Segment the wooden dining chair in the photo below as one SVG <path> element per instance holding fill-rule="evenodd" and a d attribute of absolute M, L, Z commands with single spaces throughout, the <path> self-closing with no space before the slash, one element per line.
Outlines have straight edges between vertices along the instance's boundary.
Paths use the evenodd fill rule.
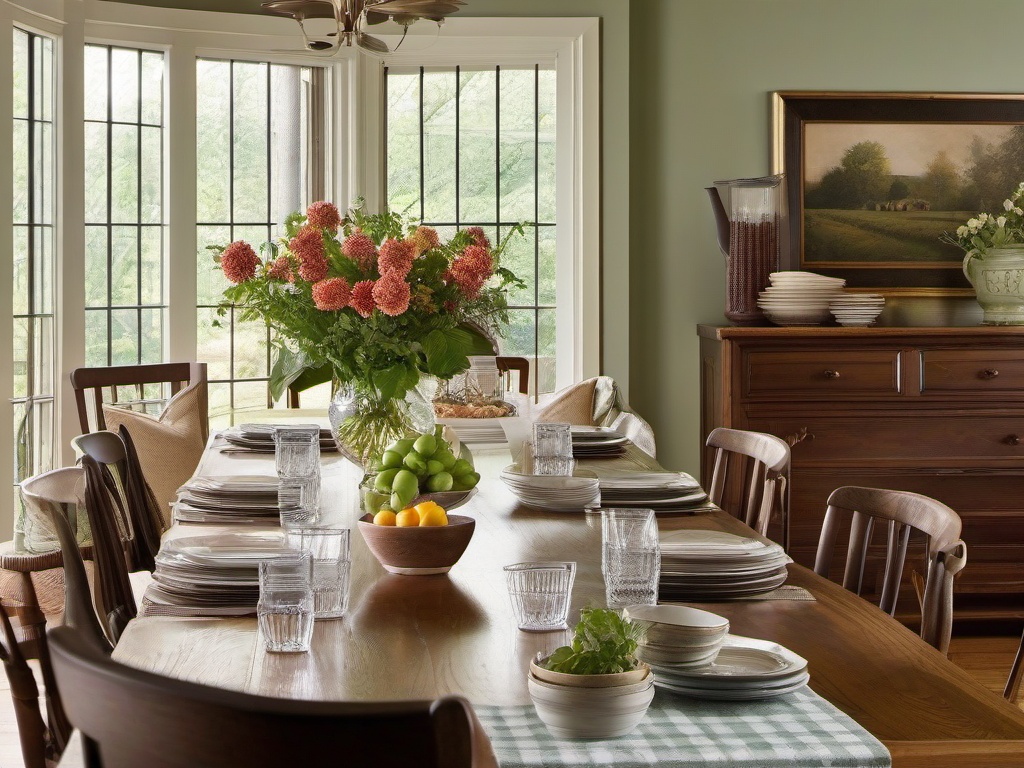
<path fill-rule="evenodd" d="M 712 476 L 708 493 L 711 501 L 744 522 L 763 536 L 767 536 L 770 523 L 777 519 L 781 523 L 783 544 L 788 551 L 789 545 L 789 524 L 788 505 L 789 499 L 790 449 L 787 443 L 774 435 L 717 427 L 708 435 L 706 446 L 715 450 Z"/>
<path fill-rule="evenodd" d="M 876 525 L 883 525 L 886 533 L 884 570 L 881 581 L 879 608 L 894 616 L 905 568 L 912 532 L 917 531 L 924 536 L 923 585 L 920 596 L 922 617 L 921 635 L 931 645 L 945 651 L 948 645 L 952 622 L 953 579 L 966 564 L 966 545 L 959 539 L 962 527 L 960 518 L 954 510 L 934 499 L 911 492 L 847 486 L 836 489 L 830 494 L 817 550 L 814 571 L 828 578 L 840 528 L 849 524 L 849 536 L 842 586 L 856 594 L 862 595 L 868 552 Z"/>
<path fill-rule="evenodd" d="M 153 492 L 144 476 L 133 439 L 125 426 L 121 425 L 117 434 L 104 430 L 81 435 L 72 439 L 72 444 L 80 454 L 91 457 L 102 469 L 103 479 L 116 510 L 121 538 L 127 543 L 128 566 L 130 571 L 145 570 L 152 572 L 155 568 L 155 560 L 166 525 Z M 131 527 L 123 531 L 125 521 Z"/>
<path fill-rule="evenodd" d="M 64 714 L 47 654 L 39 663 L 45 679 L 46 700 L 45 704 L 46 718 L 40 707 L 39 687 L 32 669 L 27 662 L 26 654 L 4 607 L 0 603 L 0 622 L 2 626 L 0 637 L 0 660 L 3 664 L 8 681 L 20 738 L 24 768 L 47 768 L 58 762 L 73 729 Z"/>
<path fill-rule="evenodd" d="M 23 605 L 10 608 L 0 604 L 3 635 L 0 639 L 0 653 L 10 685 L 26 768 L 43 768 L 54 763 L 66 747 L 72 728 L 64 712 L 53 672 L 45 631 L 46 618 L 40 610 L 30 611 Z M 26 504 L 48 519 L 54 537 L 60 548 L 46 555 L 50 568 L 45 572 L 59 574 L 59 578 L 47 580 L 47 584 L 60 589 L 62 608 L 55 620 L 91 633 L 96 643 L 107 643 L 92 604 L 89 579 L 79 542 L 77 515 L 85 515 L 84 494 L 85 471 L 78 467 L 50 471 L 23 481 L 21 491 Z M 44 718 L 39 705 L 39 689 L 28 659 L 37 659 L 46 697 Z M 12 610 L 16 613 L 17 625 L 10 619 Z"/>
<path fill-rule="evenodd" d="M 87 764 L 99 768 L 192 768 L 197 765 L 212 768 L 336 765 L 351 768 L 482 768 L 496 766 L 490 746 L 467 700 L 451 695 L 432 701 L 380 702 L 329 702 L 268 698 L 174 679 L 120 665 L 71 628 L 59 627 L 48 633 L 55 671 L 70 721 L 83 734 Z"/>
<path fill-rule="evenodd" d="M 505 375 L 506 381 L 505 388 L 508 392 L 510 375 L 514 371 L 518 373 L 517 380 L 518 392 L 521 394 L 528 394 L 530 389 L 529 368 L 529 363 L 528 359 L 521 357 L 495 356 L 496 364 L 499 374 Z"/>
<path fill-rule="evenodd" d="M 129 576 L 128 543 L 123 536 L 128 524 L 115 502 L 110 486 L 110 475 L 106 468 L 90 456 L 82 456 L 82 466 L 86 474 L 85 503 L 92 532 L 96 610 L 105 634 L 111 645 L 115 645 L 128 622 L 137 615 L 136 603 Z"/>
<path fill-rule="evenodd" d="M 1022 634 L 1021 643 L 1017 650 L 1004 691 L 1004 697 L 1012 702 L 1016 702 L 1020 692 L 1021 683 L 1024 678 L 1024 634 Z"/>
<path fill-rule="evenodd" d="M 192 382 L 207 382 L 207 363 L 181 362 L 141 365 L 78 368 L 71 372 L 70 379 L 74 392 L 82 433 L 107 429 L 102 407 L 104 403 L 145 410 L 159 411 L 168 400 Z M 201 389 L 201 409 L 205 415 L 207 405 L 206 389 L 204 385 Z M 205 441 L 209 430 L 202 436 Z"/>
<path fill-rule="evenodd" d="M 71 511 L 87 504 L 86 475 L 87 470 L 83 467 L 71 467 L 51 471 L 22 483 L 22 494 L 47 511 L 59 542 L 64 581 L 64 607 L 61 623 L 77 629 L 90 637 L 94 643 L 109 650 L 113 648 L 101 626 L 94 606 L 90 581 L 70 516 Z"/>

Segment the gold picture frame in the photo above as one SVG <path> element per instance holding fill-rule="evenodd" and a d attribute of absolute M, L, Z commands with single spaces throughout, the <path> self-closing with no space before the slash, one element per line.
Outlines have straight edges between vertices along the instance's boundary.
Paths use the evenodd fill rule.
<path fill-rule="evenodd" d="M 1024 95 L 955 93 L 777 91 L 772 94 L 772 171 L 787 174 L 788 242 L 781 256 L 781 269 L 802 269 L 845 278 L 850 288 L 919 296 L 969 296 L 974 294 L 962 271 L 962 251 L 939 239 L 981 210 L 994 211 L 1024 177 Z"/>

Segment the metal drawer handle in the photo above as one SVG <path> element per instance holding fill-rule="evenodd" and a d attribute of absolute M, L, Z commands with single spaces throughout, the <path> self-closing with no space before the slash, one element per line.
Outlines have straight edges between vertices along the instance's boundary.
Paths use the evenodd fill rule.
<path fill-rule="evenodd" d="M 989 368 L 983 370 L 979 373 L 979 377 L 985 379 L 994 379 L 999 375 L 999 371 L 996 369 Z"/>
<path fill-rule="evenodd" d="M 1020 436 L 1015 434 L 1011 434 L 1004 439 L 1005 443 L 1012 446 L 1016 446 L 1020 444 L 1021 440 Z"/>
<path fill-rule="evenodd" d="M 836 370 L 828 369 L 824 371 L 824 376 L 829 379 L 837 379 L 840 377 L 840 373 Z"/>

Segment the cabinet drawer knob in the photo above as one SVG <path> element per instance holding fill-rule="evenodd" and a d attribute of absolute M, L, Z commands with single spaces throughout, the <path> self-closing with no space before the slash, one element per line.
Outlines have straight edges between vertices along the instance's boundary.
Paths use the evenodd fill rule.
<path fill-rule="evenodd" d="M 840 377 L 840 373 L 836 370 L 826 369 L 824 372 L 824 376 L 829 379 L 837 379 Z"/>
<path fill-rule="evenodd" d="M 1005 443 L 1012 446 L 1018 446 L 1021 442 L 1021 437 L 1015 434 L 1011 434 L 1004 439 Z"/>
<path fill-rule="evenodd" d="M 995 379 L 999 374 L 998 369 L 988 368 L 983 370 L 979 373 L 979 377 L 985 379 Z"/>

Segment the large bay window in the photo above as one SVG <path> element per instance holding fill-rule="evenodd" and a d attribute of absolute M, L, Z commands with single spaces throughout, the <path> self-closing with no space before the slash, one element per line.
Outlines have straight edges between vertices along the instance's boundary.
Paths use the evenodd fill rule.
<path fill-rule="evenodd" d="M 374 58 L 349 48 L 329 57 L 306 52 L 293 22 L 255 15 L 205 13 L 90 0 L 0 0 L 0 20 L 9 26 L 11 92 L 9 112 L 0 111 L 0 143 L 14 147 L 10 162 L 0 156 L 11 183 L 0 210 L 0 225 L 10 209 L 11 238 L 0 246 L 0 277 L 13 286 L 0 300 L 0 311 L 12 319 L 11 341 L 0 335 L 0 352 L 12 355 L 12 373 L 0 387 L 0 427 L 11 436 L 0 447 L 3 482 L 12 483 L 72 460 L 69 442 L 79 428 L 67 376 L 74 367 L 199 359 L 209 363 L 211 412 L 220 422 L 245 419 L 245 409 L 275 407 L 269 393 L 272 339 L 266 324 L 241 321 L 239 307 L 220 307 L 225 282 L 206 246 L 244 239 L 257 246 L 280 235 L 285 215 L 323 198 L 345 207 L 361 196 L 371 211 L 388 207 L 451 234 L 458 228 L 482 226 L 493 242 L 524 221 L 527 233 L 506 251 L 505 262 L 526 284 L 511 295 L 511 322 L 500 352 L 531 358 L 535 391 L 544 392 L 598 371 L 597 248 L 597 26 L 595 20 L 449 19 L 436 42 L 413 33 L 398 53 Z M 10 505 L 0 508 L 0 541 L 11 528 Z M 323 397 L 309 395 L 302 404 L 315 407 Z"/>

